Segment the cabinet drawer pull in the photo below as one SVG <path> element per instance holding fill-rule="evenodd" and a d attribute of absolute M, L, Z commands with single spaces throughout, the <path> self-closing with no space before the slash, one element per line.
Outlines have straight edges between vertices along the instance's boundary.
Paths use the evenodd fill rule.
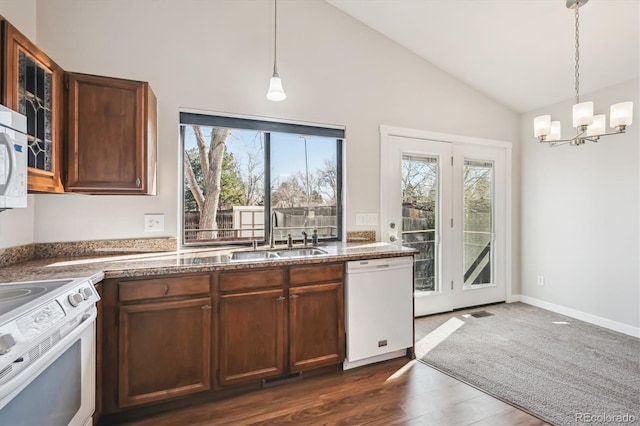
<path fill-rule="evenodd" d="M 275 299 L 278 301 L 284 301 L 285 299 L 285 297 L 283 296 L 279 296 L 279 297 Z"/>
<path fill-rule="evenodd" d="M 164 287 L 164 295 L 167 295 L 169 291 L 169 287 L 170 286 L 166 285 Z"/>
<path fill-rule="evenodd" d="M 299 297 L 298 295 L 294 294 L 293 294 L 288 297 L 291 299 L 295 299 Z"/>
<path fill-rule="evenodd" d="M 212 306 L 210 305 L 205 305 L 200 308 L 203 310 L 211 310 L 212 308 Z"/>

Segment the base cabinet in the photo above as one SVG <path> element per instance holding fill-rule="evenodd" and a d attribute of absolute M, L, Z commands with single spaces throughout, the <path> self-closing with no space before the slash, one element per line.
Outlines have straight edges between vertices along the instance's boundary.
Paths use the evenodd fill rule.
<path fill-rule="evenodd" d="M 284 291 L 280 289 L 245 293 L 222 295 L 219 299 L 220 308 L 219 317 L 219 383 L 223 386 L 252 381 L 278 376 L 284 374 L 284 350 L 285 316 Z"/>
<path fill-rule="evenodd" d="M 119 406 L 124 407 L 158 401 L 203 391 L 211 388 L 210 369 L 211 302 L 208 297 L 190 300 L 139 304 L 120 307 L 120 327 Z"/>
<path fill-rule="evenodd" d="M 292 373 L 340 363 L 344 360 L 345 350 L 345 338 L 343 320 L 344 305 L 343 300 L 343 285 L 340 281 L 336 283 L 319 284 L 292 288 L 289 291 L 289 335 L 290 339 L 289 350 L 289 368 Z"/>
<path fill-rule="evenodd" d="M 336 264 L 281 268 L 272 268 L 258 271 L 226 272 L 220 274 L 220 312 L 218 317 L 219 337 L 219 384 L 223 386 L 254 381 L 342 363 L 345 351 L 343 287 L 343 263 Z M 262 286 L 266 290 L 248 291 Z"/>
<path fill-rule="evenodd" d="M 245 385 L 248 389 L 258 385 L 260 380 L 284 377 L 289 374 L 340 364 L 344 361 L 345 347 L 343 290 L 344 263 L 334 263 L 309 266 L 288 266 L 222 271 L 205 274 L 166 275 L 152 278 L 110 279 L 103 282 L 101 350 L 102 370 L 102 396 L 103 422 L 141 411 L 147 412 L 187 401 L 216 399 L 219 395 L 232 394 Z"/>

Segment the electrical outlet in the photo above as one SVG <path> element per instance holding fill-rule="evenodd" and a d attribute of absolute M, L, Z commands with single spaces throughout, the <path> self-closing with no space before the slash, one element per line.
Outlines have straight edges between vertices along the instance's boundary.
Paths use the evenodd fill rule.
<path fill-rule="evenodd" d="M 367 215 L 365 214 L 356 214 L 356 226 L 366 226 L 367 224 Z"/>
<path fill-rule="evenodd" d="M 160 232 L 164 231 L 164 214 L 144 214 L 144 230 L 147 232 L 151 231 L 152 232 Z"/>
<path fill-rule="evenodd" d="M 537 276 L 537 284 L 541 286 L 544 286 L 545 283 L 544 276 L 539 276 L 541 275 Z"/>
<path fill-rule="evenodd" d="M 378 224 L 378 214 L 376 213 L 368 213 L 367 216 L 366 220 L 366 224 L 369 226 L 377 226 Z"/>

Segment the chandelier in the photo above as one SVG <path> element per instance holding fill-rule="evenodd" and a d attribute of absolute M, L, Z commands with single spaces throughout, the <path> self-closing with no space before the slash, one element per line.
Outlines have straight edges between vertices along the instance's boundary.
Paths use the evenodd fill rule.
<path fill-rule="evenodd" d="M 597 142 L 601 136 L 605 136 L 625 133 L 626 127 L 632 124 L 633 102 L 622 102 L 610 106 L 610 127 L 614 130 L 607 133 L 606 124 L 606 116 L 603 114 L 593 115 L 593 102 L 580 102 L 579 89 L 579 8 L 588 2 L 588 0 L 566 0 L 566 7 L 575 11 L 575 94 L 576 102 L 573 108 L 573 126 L 576 130 L 576 135 L 568 139 L 561 139 L 561 121 L 551 121 L 551 115 L 542 115 L 534 118 L 534 136 L 541 142 L 546 142 L 553 146 L 567 144 L 575 146 L 583 145 L 586 141 Z"/>

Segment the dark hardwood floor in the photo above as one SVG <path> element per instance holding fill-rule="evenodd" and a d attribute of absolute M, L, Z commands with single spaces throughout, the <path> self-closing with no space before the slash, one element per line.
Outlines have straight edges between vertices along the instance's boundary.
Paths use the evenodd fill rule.
<path fill-rule="evenodd" d="M 511 406 L 417 361 L 402 358 L 347 371 L 306 378 L 299 382 L 259 390 L 243 395 L 177 410 L 147 418 L 130 424 L 135 425 L 280 425 L 284 424 L 301 425 L 436 425 L 440 426 L 455 425 L 546 425 L 543 421 Z"/>

